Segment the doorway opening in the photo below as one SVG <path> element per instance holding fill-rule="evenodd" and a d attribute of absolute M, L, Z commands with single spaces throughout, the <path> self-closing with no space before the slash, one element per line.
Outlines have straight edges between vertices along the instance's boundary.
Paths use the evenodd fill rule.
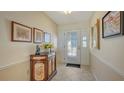
<path fill-rule="evenodd" d="M 64 60 L 66 64 L 79 65 L 88 65 L 89 61 L 88 63 L 89 56 L 88 51 L 89 47 L 88 49 L 88 36 L 87 32 L 82 32 L 79 30 L 75 30 L 71 31 L 65 31 L 64 34 L 64 54 L 63 52 L 64 56 Z"/>

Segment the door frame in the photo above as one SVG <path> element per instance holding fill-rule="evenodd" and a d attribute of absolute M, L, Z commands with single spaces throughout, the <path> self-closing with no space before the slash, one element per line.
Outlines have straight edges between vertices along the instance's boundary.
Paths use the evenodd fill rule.
<path fill-rule="evenodd" d="M 90 55 L 89 51 L 90 53 L 89 41 L 90 37 L 89 36 L 89 32 L 88 31 L 90 30 L 84 29 L 85 30 L 81 29 L 62 29 L 59 33 L 59 41 L 61 41 L 61 43 L 58 42 L 59 46 L 58 44 L 59 48 L 59 59 L 58 57 L 59 62 L 64 63 L 65 65 L 66 61 L 64 59 L 65 55 L 64 57 L 65 53 L 64 55 L 64 44 L 63 46 L 64 42 L 64 32 L 71 31 L 77 31 L 75 30 L 80 31 L 81 34 L 87 33 L 87 39 L 88 37 L 87 45 L 88 43 L 87 48 L 87 55 L 84 55 L 87 56 L 86 59 L 86 61 L 84 61 L 84 59 L 85 57 L 83 59 L 82 55 L 83 56 L 82 54 L 79 55 L 81 55 L 80 60 L 81 65 L 89 65 L 90 64 L 89 60 L 90 62 Z M 82 52 L 81 53 L 83 53 L 83 50 L 81 46 L 81 50 Z M 83 42 L 81 40 L 79 41 Z M 81 37 L 79 38 L 81 39 Z"/>
<path fill-rule="evenodd" d="M 66 39 L 66 34 L 64 33 L 71 32 L 77 32 L 77 35 L 80 37 L 76 40 L 78 40 L 78 45 L 77 45 L 80 49 L 80 50 L 78 49 L 77 48 L 78 52 L 77 51 L 78 55 L 77 55 L 79 58 L 79 60 L 76 60 L 79 62 L 77 63 L 81 65 L 81 34 L 81 30 L 75 29 L 77 30 L 67 30 L 63 31 L 64 37 L 63 41 L 64 39 L 63 43 L 64 43 L 64 53 L 62 53 L 66 56 L 62 56 L 64 57 L 64 63 L 68 63 L 67 56 L 66 58 L 67 53 L 66 55 L 67 52 L 67 48 L 65 46 L 66 46 L 66 42 L 64 42 L 68 40 L 64 40 Z M 72 63 L 73 63 L 73 62 L 69 62 Z M 74 64 L 75 64 L 76 63 L 74 63 Z"/>

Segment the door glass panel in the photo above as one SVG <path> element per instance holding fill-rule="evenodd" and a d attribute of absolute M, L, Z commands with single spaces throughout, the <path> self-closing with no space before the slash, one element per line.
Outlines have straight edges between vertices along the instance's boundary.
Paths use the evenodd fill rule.
<path fill-rule="evenodd" d="M 83 41 L 88 39 L 87 38 L 86 36 L 83 36 Z"/>
<path fill-rule="evenodd" d="M 88 37 L 84 36 L 82 38 L 82 47 L 85 47 L 86 49 L 87 45 L 87 38 Z"/>
<path fill-rule="evenodd" d="M 87 47 L 87 42 L 85 41 L 83 41 L 83 47 Z"/>
<path fill-rule="evenodd" d="M 67 56 L 71 56 L 69 57 L 73 56 L 71 57 L 77 56 L 77 33 L 75 32 L 68 32 L 67 35 Z"/>

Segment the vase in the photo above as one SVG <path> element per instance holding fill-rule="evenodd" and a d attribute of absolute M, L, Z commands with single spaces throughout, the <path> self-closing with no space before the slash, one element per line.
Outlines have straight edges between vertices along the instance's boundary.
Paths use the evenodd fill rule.
<path fill-rule="evenodd" d="M 44 49 L 45 54 L 46 53 L 50 53 L 50 48 L 46 49 Z"/>

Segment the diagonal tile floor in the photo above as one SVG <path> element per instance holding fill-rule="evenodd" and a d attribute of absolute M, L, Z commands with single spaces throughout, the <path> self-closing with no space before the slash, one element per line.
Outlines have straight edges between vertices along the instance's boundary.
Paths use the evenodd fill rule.
<path fill-rule="evenodd" d="M 64 64 L 61 64 L 57 65 L 57 74 L 53 77 L 52 81 L 94 81 L 95 79 L 91 73 L 89 67 L 88 66 L 84 66 L 81 68 L 70 67 L 66 67 L 66 65 Z"/>

